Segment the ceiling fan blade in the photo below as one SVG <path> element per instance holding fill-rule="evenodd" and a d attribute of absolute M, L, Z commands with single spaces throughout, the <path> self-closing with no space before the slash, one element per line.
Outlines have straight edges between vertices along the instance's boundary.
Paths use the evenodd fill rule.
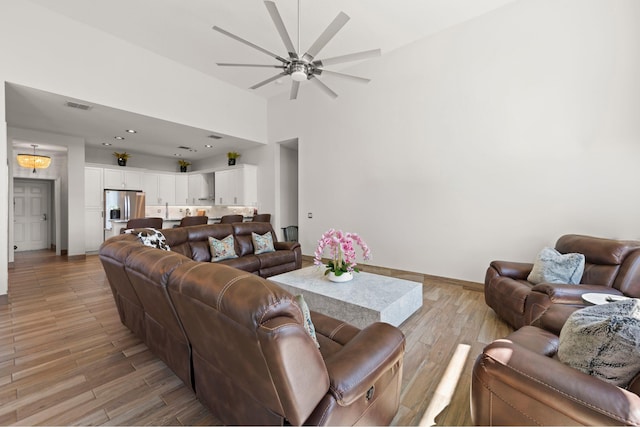
<path fill-rule="evenodd" d="M 215 26 L 214 25 L 213 30 L 217 31 L 231 38 L 249 46 L 278 60 L 286 64 L 287 60 L 274 53 L 267 50 L 257 45 L 231 33 L 219 27 Z"/>
<path fill-rule="evenodd" d="M 312 45 L 303 56 L 303 60 L 311 62 L 313 59 L 326 45 L 348 21 L 351 18 L 343 12 L 340 12 L 337 16 Z"/>
<path fill-rule="evenodd" d="M 319 67 L 338 64 L 348 62 L 366 59 L 377 57 L 381 55 L 381 49 L 372 49 L 374 50 L 369 50 L 338 56 L 321 60 L 313 61 L 313 64 Z"/>
<path fill-rule="evenodd" d="M 280 68 L 284 69 L 285 67 L 282 65 L 275 65 L 257 64 L 253 64 L 231 63 L 216 63 L 216 65 L 221 66 L 242 67 L 253 67 L 274 68 Z"/>
<path fill-rule="evenodd" d="M 321 73 L 319 74 L 324 74 L 324 73 L 335 76 L 348 79 L 362 83 L 366 83 L 370 82 L 370 79 L 352 75 L 342 73 L 334 71 L 327 70 L 321 69 L 322 70 L 317 70 Z"/>
<path fill-rule="evenodd" d="M 283 42 L 291 59 L 298 59 L 297 53 L 285 26 L 280 14 L 279 13 L 275 3 L 272 1 L 264 1 L 270 15 Z"/>
<path fill-rule="evenodd" d="M 300 82 L 298 81 L 292 80 L 292 83 L 290 95 L 290 100 L 294 100 L 297 99 L 298 91 L 300 86 Z"/>
<path fill-rule="evenodd" d="M 252 89 L 256 89 L 265 85 L 271 82 L 276 80 L 282 76 L 286 75 L 285 71 L 281 73 L 278 73 L 278 74 L 265 80 L 254 85 L 249 88 Z"/>
<path fill-rule="evenodd" d="M 308 80 L 312 82 L 332 98 L 336 99 L 338 95 L 319 79 L 315 77 L 311 76 Z"/>

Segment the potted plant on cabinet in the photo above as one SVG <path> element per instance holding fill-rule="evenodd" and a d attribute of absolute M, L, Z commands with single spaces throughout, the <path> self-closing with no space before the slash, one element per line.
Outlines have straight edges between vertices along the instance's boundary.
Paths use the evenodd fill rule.
<path fill-rule="evenodd" d="M 126 166 L 127 161 L 130 156 L 131 155 L 126 152 L 118 153 L 119 152 L 114 152 L 113 155 L 117 158 L 117 162 L 119 166 Z"/>
<path fill-rule="evenodd" d="M 180 168 L 180 172 L 187 172 L 187 167 L 192 164 L 191 163 L 185 160 L 180 159 L 178 161 Z"/>
<path fill-rule="evenodd" d="M 240 157 L 241 156 L 240 153 L 231 151 L 233 152 L 227 152 L 228 161 L 228 165 L 231 166 L 235 165 L 236 163 L 236 159 Z"/>

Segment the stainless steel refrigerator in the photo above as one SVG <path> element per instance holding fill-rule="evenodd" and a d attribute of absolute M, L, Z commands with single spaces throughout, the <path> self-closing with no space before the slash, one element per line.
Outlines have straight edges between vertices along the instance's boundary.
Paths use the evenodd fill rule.
<path fill-rule="evenodd" d="M 105 220 L 104 229 L 111 229 L 113 225 L 121 223 L 125 225 L 129 219 L 140 218 L 145 218 L 145 193 L 138 190 L 112 190 L 106 189 L 104 192 L 104 204 Z"/>

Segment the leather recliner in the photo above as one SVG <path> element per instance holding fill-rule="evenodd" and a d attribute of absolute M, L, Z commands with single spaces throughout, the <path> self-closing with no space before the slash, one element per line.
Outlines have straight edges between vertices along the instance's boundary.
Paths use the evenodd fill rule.
<path fill-rule="evenodd" d="M 558 239 L 555 248 L 561 253 L 583 253 L 586 259 L 584 272 L 580 285 L 546 283 L 534 284 L 526 280 L 533 267 L 533 263 L 501 261 L 492 261 L 486 272 L 485 279 L 484 293 L 486 304 L 494 310 L 498 316 L 516 329 L 533 323 L 553 304 L 564 304 L 576 306 L 585 306 L 581 296 L 585 293 L 605 293 L 635 297 L 640 297 L 640 242 L 636 241 L 617 240 L 578 235 L 564 235 Z"/>
<path fill-rule="evenodd" d="M 471 414 L 474 425 L 640 425 L 640 375 L 635 377 L 626 390 L 579 371 L 559 361 L 556 357 L 559 339 L 556 334 L 534 326 L 524 326 L 503 339 L 496 340 L 487 346 L 476 360 L 473 368 L 471 391 Z"/>

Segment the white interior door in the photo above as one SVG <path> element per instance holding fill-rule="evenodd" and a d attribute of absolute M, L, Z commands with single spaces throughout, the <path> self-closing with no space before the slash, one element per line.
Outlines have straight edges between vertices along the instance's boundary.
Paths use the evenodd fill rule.
<path fill-rule="evenodd" d="M 50 222 L 50 208 L 49 204 L 50 196 L 50 187 L 49 182 L 22 180 L 14 180 L 14 243 L 17 252 L 22 251 L 44 249 L 48 249 L 50 244 L 50 230 L 49 226 Z"/>

